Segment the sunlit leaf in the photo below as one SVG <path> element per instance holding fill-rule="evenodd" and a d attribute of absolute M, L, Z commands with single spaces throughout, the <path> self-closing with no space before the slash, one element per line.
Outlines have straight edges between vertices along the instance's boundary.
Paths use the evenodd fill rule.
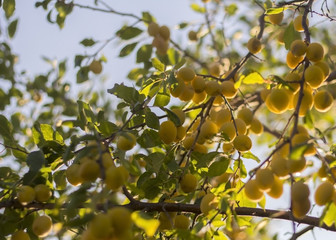
<path fill-rule="evenodd" d="M 135 225 L 140 228 L 143 229 L 148 237 L 152 237 L 154 235 L 160 224 L 160 221 L 156 219 L 154 219 L 150 216 L 144 213 L 144 212 L 137 211 L 132 213 L 131 217 Z"/>

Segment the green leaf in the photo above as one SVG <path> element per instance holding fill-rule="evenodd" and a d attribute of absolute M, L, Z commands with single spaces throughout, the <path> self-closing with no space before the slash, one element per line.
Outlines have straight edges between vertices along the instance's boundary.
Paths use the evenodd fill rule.
<path fill-rule="evenodd" d="M 39 172 L 39 171 L 43 166 L 45 164 L 45 160 L 44 155 L 41 151 L 35 151 L 28 154 L 26 162 L 29 167 L 29 171 L 32 172 Z"/>
<path fill-rule="evenodd" d="M 75 58 L 74 63 L 75 67 L 77 67 L 81 65 L 81 63 L 85 57 L 86 56 L 80 55 L 76 55 Z"/>
<path fill-rule="evenodd" d="M 194 10 L 196 12 L 201 13 L 205 13 L 206 11 L 204 7 L 202 7 L 199 5 L 195 3 L 192 3 L 190 6 L 192 10 Z"/>
<path fill-rule="evenodd" d="M 5 141 L 10 143 L 15 141 L 14 140 L 12 134 L 12 126 L 5 116 L 1 115 L 0 116 L 0 134 L 4 139 Z"/>
<path fill-rule="evenodd" d="M 63 145 L 64 144 L 62 136 L 56 131 L 53 130 L 52 126 L 45 124 L 35 123 L 33 129 L 32 128 L 34 143 L 40 147 L 44 146 L 45 145 L 47 141 L 55 141 L 58 143 Z"/>
<path fill-rule="evenodd" d="M 108 92 L 108 93 L 112 94 L 128 103 L 133 105 L 139 102 L 142 102 L 145 98 L 146 97 L 142 94 L 139 94 L 139 93 L 136 89 L 132 87 L 128 87 L 122 84 L 115 84 L 113 88 L 107 90 Z"/>
<path fill-rule="evenodd" d="M 76 82 L 78 83 L 82 83 L 88 80 L 89 78 L 88 73 L 89 75 L 89 71 L 90 71 L 88 66 L 84 66 L 86 67 L 81 67 L 78 71 L 76 77 L 77 77 Z"/>
<path fill-rule="evenodd" d="M 233 3 L 227 6 L 225 6 L 225 10 L 229 16 L 231 16 L 235 15 L 235 14 L 238 9 L 237 4 L 235 3 Z"/>
<path fill-rule="evenodd" d="M 141 135 L 138 139 L 138 143 L 139 143 L 141 147 L 146 148 L 151 148 L 157 146 L 161 144 L 161 141 L 159 137 L 158 132 L 155 131 L 150 129 L 146 129 Z"/>
<path fill-rule="evenodd" d="M 305 152 L 311 145 L 312 144 L 300 144 L 294 147 L 293 148 L 290 154 L 289 158 L 293 160 L 301 160 Z"/>
<path fill-rule="evenodd" d="M 84 39 L 79 43 L 86 47 L 90 47 L 94 45 L 95 43 L 96 45 L 96 41 L 94 41 L 94 40 L 90 38 L 85 38 L 87 39 Z"/>
<path fill-rule="evenodd" d="M 141 29 L 135 27 L 125 26 L 115 33 L 122 39 L 124 40 L 128 40 L 133 38 L 137 36 L 143 32 Z"/>
<path fill-rule="evenodd" d="M 90 105 L 82 101 L 78 100 L 77 102 L 78 106 L 79 118 L 80 121 L 85 124 L 89 122 L 94 123 L 95 123 L 96 119 L 96 117 L 91 108 Z"/>
<path fill-rule="evenodd" d="M 156 219 L 153 219 L 152 217 L 145 213 L 140 211 L 135 211 L 137 212 L 133 212 L 131 216 L 132 220 L 136 226 L 144 230 L 146 234 L 148 237 L 152 237 L 154 235 L 158 228 L 160 224 L 160 221 Z"/>
<path fill-rule="evenodd" d="M 179 118 L 174 112 L 167 108 L 160 108 L 165 111 L 166 111 L 166 112 L 168 116 L 169 120 L 173 121 L 173 123 L 177 126 L 181 126 L 182 124 Z"/>
<path fill-rule="evenodd" d="M 64 190 L 66 188 L 67 184 L 65 170 L 59 170 L 61 171 L 57 171 L 53 174 L 53 178 L 56 185 L 56 189 L 59 190 Z"/>
<path fill-rule="evenodd" d="M 156 58 L 152 58 L 151 61 L 153 65 L 154 68 L 161 72 L 164 72 L 165 68 L 165 66 L 160 60 Z"/>
<path fill-rule="evenodd" d="M 106 136 L 110 136 L 119 129 L 118 126 L 111 122 L 107 121 L 102 121 L 99 126 L 98 128 L 103 135 Z"/>
<path fill-rule="evenodd" d="M 301 37 L 300 33 L 295 30 L 292 21 L 287 27 L 285 30 L 284 37 L 284 41 L 286 50 L 289 50 L 291 44 L 294 40 L 301 39 Z"/>
<path fill-rule="evenodd" d="M 160 125 L 159 120 L 155 113 L 154 113 L 149 110 L 150 111 L 146 111 L 145 116 L 145 121 L 147 126 L 154 129 L 158 130 Z"/>
<path fill-rule="evenodd" d="M 8 27 L 8 34 L 10 38 L 13 38 L 16 32 L 18 21 L 18 19 L 16 19 L 10 23 Z"/>
<path fill-rule="evenodd" d="M 335 217 L 336 215 L 336 205 L 332 203 L 327 207 L 325 207 L 323 216 L 322 217 L 322 222 L 326 224 L 326 225 L 330 227 L 331 226 L 335 223 L 336 219 Z"/>
<path fill-rule="evenodd" d="M 152 179 L 148 179 L 142 186 L 142 190 L 144 191 L 145 197 L 146 198 L 150 199 L 154 199 L 160 192 L 161 194 L 162 188 L 162 183 L 160 179 L 156 178 L 150 178 Z"/>
<path fill-rule="evenodd" d="M 137 44 L 137 42 L 135 43 L 129 44 L 127 45 L 123 48 L 121 50 L 119 54 L 119 57 L 123 57 L 127 56 L 133 51 Z"/>
<path fill-rule="evenodd" d="M 259 162 L 260 164 L 261 160 L 251 152 L 246 152 L 242 154 L 242 156 L 243 158 L 255 160 L 258 164 Z"/>
<path fill-rule="evenodd" d="M 137 52 L 136 61 L 138 63 L 144 62 L 148 62 L 152 54 L 152 45 L 144 45 L 140 47 Z"/>
<path fill-rule="evenodd" d="M 15 0 L 4 0 L 3 3 L 3 8 L 5 12 L 6 18 L 9 19 L 13 14 L 15 10 L 16 4 Z"/>
<path fill-rule="evenodd" d="M 142 20 L 143 18 L 144 22 L 148 22 L 147 23 L 155 21 L 155 18 L 148 12 L 142 12 Z"/>
<path fill-rule="evenodd" d="M 284 8 L 280 7 L 282 8 L 271 8 L 267 9 L 266 14 L 268 15 L 272 15 L 280 13 L 284 11 L 286 9 Z"/>
<path fill-rule="evenodd" d="M 263 84 L 264 82 L 264 78 L 257 72 L 252 72 L 242 79 L 243 83 L 248 84 Z"/>
<path fill-rule="evenodd" d="M 145 158 L 146 162 L 151 166 L 154 171 L 154 172 L 158 173 L 161 167 L 165 157 L 165 154 L 159 152 L 155 152 L 150 154 Z"/>
<path fill-rule="evenodd" d="M 229 165 L 230 161 L 230 160 L 225 157 L 221 157 L 218 161 L 212 163 L 209 168 L 208 175 L 209 177 L 213 177 L 218 176 L 226 172 L 227 169 Z"/>

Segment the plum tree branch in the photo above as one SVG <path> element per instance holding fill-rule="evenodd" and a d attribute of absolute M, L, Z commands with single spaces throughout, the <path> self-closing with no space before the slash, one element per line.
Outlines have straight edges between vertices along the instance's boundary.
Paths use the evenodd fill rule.
<path fill-rule="evenodd" d="M 132 198 L 133 200 L 129 203 L 125 205 L 119 205 L 111 203 L 108 204 L 108 208 L 111 208 L 119 206 L 125 207 L 133 211 L 161 212 L 186 212 L 190 213 L 201 214 L 200 205 L 198 204 L 171 203 L 165 202 L 153 203 L 147 202 L 143 202 L 136 200 Z M 237 215 L 243 216 L 262 217 L 275 219 L 279 219 L 291 221 L 293 219 L 291 211 L 280 211 L 269 209 L 265 209 L 245 207 L 237 207 L 233 209 Z M 14 200 L 0 202 L 0 209 L 4 208 L 37 210 L 50 209 L 54 209 L 60 206 L 53 203 L 39 203 L 33 202 L 23 206 L 18 201 Z M 320 225 L 320 218 L 310 216 L 306 216 L 300 219 L 298 218 L 294 218 L 295 223 L 305 224 L 316 227 L 322 228 L 329 231 L 336 231 L 336 226 L 328 226 L 324 224 Z M 98 204 L 96 209 L 103 210 L 106 208 L 106 204 Z M 60 208 L 66 208 L 68 204 L 63 204 Z"/>

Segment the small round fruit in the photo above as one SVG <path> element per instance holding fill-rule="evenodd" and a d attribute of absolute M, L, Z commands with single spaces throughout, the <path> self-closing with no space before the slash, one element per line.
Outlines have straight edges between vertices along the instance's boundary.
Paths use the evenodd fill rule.
<path fill-rule="evenodd" d="M 267 96 L 270 94 L 271 90 L 266 88 L 263 88 L 260 92 L 260 98 L 265 102 L 266 102 Z"/>
<path fill-rule="evenodd" d="M 222 88 L 220 84 L 215 80 L 211 80 L 206 82 L 205 91 L 209 96 L 216 96 L 221 94 L 222 90 Z"/>
<path fill-rule="evenodd" d="M 322 70 L 324 74 L 325 78 L 329 76 L 330 69 L 328 65 L 325 61 L 319 61 L 315 63 L 314 64 L 314 65 L 320 67 Z"/>
<path fill-rule="evenodd" d="M 316 93 L 314 97 L 314 106 L 317 111 L 322 112 L 326 112 L 330 110 L 333 104 L 333 97 L 329 92 L 325 90 L 321 90 Z"/>
<path fill-rule="evenodd" d="M 302 117 L 306 115 L 307 111 L 311 110 L 313 106 L 313 96 L 311 91 L 307 89 L 304 89 L 303 92 L 303 97 L 300 105 L 299 112 L 299 116 Z M 296 106 L 298 102 L 299 96 L 299 92 L 297 92 L 294 96 L 293 101 L 293 105 Z"/>
<path fill-rule="evenodd" d="M 219 77 L 221 72 L 221 67 L 220 63 L 217 62 L 213 62 L 209 64 L 209 71 L 210 75 L 217 77 Z"/>
<path fill-rule="evenodd" d="M 288 171 L 289 173 L 293 173 L 300 172 L 304 170 L 306 166 L 306 161 L 305 157 L 303 157 L 299 159 L 294 159 L 296 160 L 289 158 L 287 161 L 287 165 Z"/>
<path fill-rule="evenodd" d="M 280 44 L 284 44 L 284 39 L 285 31 L 283 28 L 282 31 L 281 29 L 277 35 L 277 39 L 279 43 Z"/>
<path fill-rule="evenodd" d="M 112 230 L 111 226 L 110 217 L 106 214 L 101 214 L 103 213 L 96 215 L 90 223 L 89 227 L 91 234 L 95 237 L 100 239 L 102 238 L 106 238 L 111 234 Z"/>
<path fill-rule="evenodd" d="M 183 192 L 188 193 L 195 191 L 195 190 L 197 186 L 197 178 L 193 175 L 189 173 L 186 173 L 181 180 L 180 185 L 181 188 Z"/>
<path fill-rule="evenodd" d="M 291 192 L 291 197 L 292 201 L 299 202 L 303 201 L 308 199 L 310 192 L 308 185 L 301 181 L 300 182 L 296 182 L 292 185 Z"/>
<path fill-rule="evenodd" d="M 287 74 L 284 80 L 287 82 L 289 82 L 288 84 L 291 89 L 289 89 L 293 91 L 293 93 L 294 93 L 298 92 L 300 88 L 300 84 L 299 82 L 295 83 L 292 81 L 300 81 L 301 79 L 301 75 L 299 73 L 295 72 L 291 72 Z"/>
<path fill-rule="evenodd" d="M 185 82 L 190 82 L 194 79 L 196 75 L 194 70 L 192 68 L 188 67 L 183 67 L 179 69 L 177 73 L 177 78 L 183 80 Z"/>
<path fill-rule="evenodd" d="M 253 180 L 248 181 L 245 185 L 244 191 L 247 198 L 248 198 L 252 201 L 259 202 L 263 197 L 264 196 L 262 191 L 260 191 L 258 184 L 256 181 L 257 180 L 251 179 Z"/>
<path fill-rule="evenodd" d="M 205 91 L 198 93 L 194 93 L 193 98 L 192 96 L 192 100 L 195 104 L 199 104 L 201 103 L 206 99 L 207 95 Z"/>
<path fill-rule="evenodd" d="M 288 51 L 286 59 L 287 66 L 292 69 L 296 68 L 300 62 L 302 62 L 304 58 L 304 56 L 300 56 L 298 57 L 294 56 L 292 52 L 290 51 Z"/>
<path fill-rule="evenodd" d="M 101 62 L 97 60 L 93 60 L 90 64 L 89 66 L 89 70 L 93 72 L 95 74 L 100 74 L 102 71 L 102 66 Z"/>
<path fill-rule="evenodd" d="M 159 228 L 161 230 L 168 230 L 173 228 L 174 223 L 176 215 L 176 213 L 174 212 L 160 212 L 159 219 L 160 223 Z"/>
<path fill-rule="evenodd" d="M 136 144 L 136 137 L 131 133 L 127 132 L 122 135 L 119 136 L 117 142 L 117 148 L 123 151 L 127 151 L 132 149 Z"/>
<path fill-rule="evenodd" d="M 239 135 L 243 135 L 247 133 L 247 128 L 246 124 L 242 119 L 238 118 L 236 118 L 234 122 L 236 126 L 238 134 Z"/>
<path fill-rule="evenodd" d="M 276 176 L 274 176 L 274 180 L 272 185 L 269 191 L 267 191 L 267 194 L 271 197 L 276 199 L 281 197 L 281 196 L 283 192 L 283 184 L 281 180 Z"/>
<path fill-rule="evenodd" d="M 321 68 L 317 66 L 313 65 L 311 65 L 305 70 L 304 74 L 305 82 L 306 82 L 314 89 L 318 88 L 322 83 L 324 80 L 325 79 L 324 74 Z"/>
<path fill-rule="evenodd" d="M 175 125 L 171 120 L 167 120 L 167 121 L 161 123 L 159 131 L 159 135 L 161 140 L 166 144 L 170 144 L 176 139 L 177 133 L 177 129 Z"/>
<path fill-rule="evenodd" d="M 31 202 L 35 199 L 35 193 L 36 195 L 34 188 L 31 188 L 33 187 L 27 185 L 23 185 L 18 189 L 17 196 L 18 200 L 22 205 L 26 205 Z"/>
<path fill-rule="evenodd" d="M 197 41 L 198 39 L 197 32 L 193 31 L 192 29 L 190 32 L 189 30 L 188 37 L 190 41 Z"/>
<path fill-rule="evenodd" d="M 212 120 L 213 120 L 218 127 L 221 127 L 224 123 L 229 122 L 230 122 L 232 118 L 230 110 L 226 108 L 222 109 L 217 112 L 216 113 Z"/>
<path fill-rule="evenodd" d="M 179 126 L 181 127 L 177 127 L 177 135 L 175 141 L 176 142 L 177 142 L 184 139 L 186 135 L 186 132 L 187 128 L 183 126 Z"/>
<path fill-rule="evenodd" d="M 319 185 L 315 192 L 314 198 L 317 205 L 322 206 L 323 206 L 327 203 L 332 200 L 335 190 L 333 184 L 328 181 L 326 181 Z"/>
<path fill-rule="evenodd" d="M 46 215 L 42 215 L 44 216 L 38 216 L 38 217 L 34 219 L 32 226 L 32 230 L 34 234 L 40 237 L 44 237 L 48 235 L 52 228 L 52 221 L 50 217 Z"/>
<path fill-rule="evenodd" d="M 311 156 L 315 154 L 316 152 L 316 150 L 313 144 L 308 142 L 310 139 L 309 135 L 307 135 L 304 133 L 299 133 L 294 135 L 291 142 L 293 147 L 307 145 L 307 147 L 305 151 L 304 152 L 304 156 Z"/>
<path fill-rule="evenodd" d="M 276 114 L 280 114 L 286 111 L 288 108 L 290 101 L 290 97 L 288 93 L 285 88 L 281 88 L 279 89 L 272 89 L 270 94 L 267 97 L 265 102 L 268 109 L 272 112 Z"/>
<path fill-rule="evenodd" d="M 283 12 L 279 12 L 281 13 L 273 14 L 269 15 L 268 18 L 269 16 L 269 20 L 272 24 L 279 25 L 280 25 L 283 19 L 284 15 L 284 13 Z"/>
<path fill-rule="evenodd" d="M 159 28 L 160 28 L 158 24 L 154 22 L 150 22 L 148 25 L 148 29 L 147 30 L 149 35 L 154 37 L 155 36 L 158 34 L 159 34 Z"/>
<path fill-rule="evenodd" d="M 237 94 L 238 90 L 235 88 L 234 83 L 233 81 L 225 81 L 223 82 L 222 83 L 222 93 L 227 99 L 231 99 L 235 97 Z"/>
<path fill-rule="evenodd" d="M 258 188 L 263 191 L 271 190 L 270 189 L 274 182 L 274 175 L 271 169 L 270 168 L 266 168 L 264 169 L 259 169 L 256 173 L 256 183 L 258 184 Z"/>
<path fill-rule="evenodd" d="M 170 87 L 170 94 L 174 97 L 179 97 L 184 90 L 185 86 L 186 88 L 184 81 L 180 79 L 177 79 L 177 83 L 172 84 Z"/>
<path fill-rule="evenodd" d="M 159 35 L 158 35 L 154 37 L 152 42 L 152 46 L 156 47 L 157 51 L 157 54 L 161 56 L 162 56 L 166 55 L 169 47 L 169 42 L 164 39 Z"/>
<path fill-rule="evenodd" d="M 234 140 L 236 136 L 236 130 L 235 126 L 233 122 L 225 122 L 220 129 L 221 134 L 224 138 L 226 140 L 230 142 Z"/>
<path fill-rule="evenodd" d="M 74 186 L 76 186 L 82 183 L 83 181 L 84 180 L 80 177 L 79 172 L 80 165 L 78 164 L 73 164 L 67 168 L 65 172 L 66 176 L 68 182 Z"/>
<path fill-rule="evenodd" d="M 251 132 L 257 135 L 260 135 L 264 130 L 264 128 L 262 124 L 258 119 L 254 117 L 251 123 L 250 128 Z"/>
<path fill-rule="evenodd" d="M 111 225 L 114 231 L 115 232 L 124 233 L 129 230 L 132 226 L 131 212 L 126 208 L 124 207 L 114 207 L 108 211 L 108 215 L 110 219 Z"/>
<path fill-rule="evenodd" d="M 253 119 L 253 112 L 248 108 L 243 108 L 239 110 L 237 114 L 237 118 L 239 118 L 243 120 L 244 120 L 244 123 L 245 121 L 247 127 L 249 127 L 250 126 Z"/>
<path fill-rule="evenodd" d="M 295 40 L 291 43 L 290 49 L 294 56 L 298 57 L 302 56 L 306 53 L 307 47 L 306 43 L 303 41 L 299 39 Z"/>
<path fill-rule="evenodd" d="M 309 211 L 311 206 L 309 199 L 305 199 L 305 200 L 298 202 L 294 201 L 293 203 L 292 201 L 292 213 L 294 217 L 300 219 L 306 216 L 306 215 Z"/>
<path fill-rule="evenodd" d="M 80 163 L 79 174 L 80 178 L 84 181 L 91 182 L 95 181 L 99 176 L 100 174 L 100 168 L 98 163 L 94 161 L 90 160 L 88 161 L 86 161 L 81 164 Z"/>
<path fill-rule="evenodd" d="M 215 135 L 218 131 L 218 128 L 216 124 L 211 120 L 207 119 L 203 124 L 201 127 L 200 133 L 200 137 L 203 138 L 208 139 Z"/>
<path fill-rule="evenodd" d="M 204 91 L 205 89 L 205 80 L 204 78 L 200 76 L 196 76 L 192 81 L 191 84 L 193 88 L 196 93 L 200 93 Z"/>
<path fill-rule="evenodd" d="M 45 202 L 49 200 L 51 198 L 52 194 L 51 190 L 46 185 L 42 184 L 39 184 L 34 187 L 35 193 L 35 199 L 39 202 Z"/>
<path fill-rule="evenodd" d="M 284 177 L 288 175 L 289 174 L 289 170 L 287 164 L 288 160 L 279 154 L 276 154 L 272 157 L 270 166 L 274 174 L 278 176 L 279 177 Z"/>
<path fill-rule="evenodd" d="M 101 157 L 102 161 L 102 166 L 103 164 L 104 169 L 108 169 L 109 167 L 114 166 L 115 168 L 114 160 L 113 160 L 110 152 L 108 151 L 106 152 L 104 152 Z"/>
<path fill-rule="evenodd" d="M 188 102 L 193 99 L 194 94 L 195 94 L 194 90 L 191 85 L 188 84 L 187 86 L 186 84 L 182 91 L 180 95 L 179 94 L 179 99 L 182 101 Z"/>
<path fill-rule="evenodd" d="M 115 191 L 119 189 L 122 185 L 124 185 L 127 179 L 126 179 L 122 169 L 120 167 L 116 167 L 112 166 L 108 168 L 105 173 L 105 182 L 107 187 Z"/>
<path fill-rule="evenodd" d="M 246 135 L 239 135 L 233 140 L 233 144 L 235 148 L 236 149 L 241 152 L 245 152 L 250 150 L 252 147 L 252 142 L 250 138 Z"/>
<path fill-rule="evenodd" d="M 183 215 L 178 215 L 175 217 L 174 224 L 175 228 L 179 229 L 183 229 L 187 230 L 189 228 L 190 222 L 189 218 L 187 216 Z"/>
<path fill-rule="evenodd" d="M 303 19 L 303 15 L 300 15 L 296 17 L 293 22 L 294 28 L 296 31 L 300 32 L 304 31 L 304 29 L 302 23 Z M 307 26 L 309 26 L 309 21 L 307 17 L 306 22 Z"/>
<path fill-rule="evenodd" d="M 168 41 L 170 37 L 170 31 L 168 27 L 164 25 L 160 27 L 159 28 L 159 32 L 158 32 L 161 37 L 165 40 Z"/>
<path fill-rule="evenodd" d="M 200 207 L 201 212 L 205 215 L 206 215 L 212 210 L 217 208 L 218 204 L 218 200 L 214 194 L 212 193 L 208 193 L 202 198 L 201 202 Z"/>
<path fill-rule="evenodd" d="M 30 238 L 28 234 L 22 230 L 20 230 L 16 232 L 11 236 L 11 240 L 30 240 Z"/>
<path fill-rule="evenodd" d="M 229 143 L 223 143 L 222 148 L 223 152 L 227 154 L 232 154 L 235 150 L 235 149 L 232 143 L 231 142 Z"/>
<path fill-rule="evenodd" d="M 306 52 L 306 56 L 309 60 L 313 62 L 317 62 L 322 60 L 324 56 L 324 50 L 321 44 L 319 43 L 310 43 L 308 47 Z"/>
<path fill-rule="evenodd" d="M 261 51 L 261 46 L 262 48 L 260 40 L 255 37 L 254 37 L 250 39 L 247 44 L 247 47 L 250 53 L 255 54 L 256 54 Z"/>

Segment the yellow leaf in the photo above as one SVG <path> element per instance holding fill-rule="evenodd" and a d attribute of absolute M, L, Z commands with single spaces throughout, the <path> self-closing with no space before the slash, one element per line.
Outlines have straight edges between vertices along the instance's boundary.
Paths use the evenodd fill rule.
<path fill-rule="evenodd" d="M 156 219 L 154 219 L 142 212 L 137 211 L 132 213 L 131 217 L 136 226 L 144 230 L 148 237 L 152 237 L 155 233 L 160 224 L 160 221 Z"/>

